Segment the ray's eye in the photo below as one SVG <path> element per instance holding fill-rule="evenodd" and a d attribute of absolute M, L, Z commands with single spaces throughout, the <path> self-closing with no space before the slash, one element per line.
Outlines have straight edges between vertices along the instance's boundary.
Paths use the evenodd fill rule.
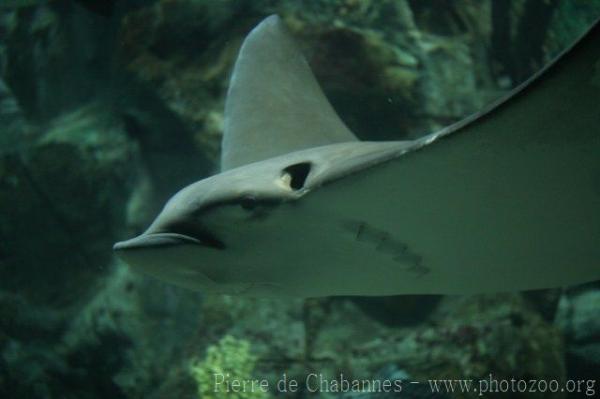
<path fill-rule="evenodd" d="M 258 205 L 258 202 L 256 197 L 252 196 L 247 196 L 243 198 L 242 198 L 240 202 L 240 205 L 244 210 L 251 211 L 255 210 Z"/>

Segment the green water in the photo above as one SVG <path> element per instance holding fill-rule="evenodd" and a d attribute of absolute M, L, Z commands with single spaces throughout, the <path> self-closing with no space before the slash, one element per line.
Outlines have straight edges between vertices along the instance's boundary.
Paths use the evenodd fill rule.
<path fill-rule="evenodd" d="M 242 1 L 226 0 L 0 1 L 0 398 L 153 398 L 461 398 L 487 391 L 505 398 L 554 395 L 565 398 L 598 396 L 600 361 L 600 289 L 598 282 L 556 289 L 471 296 L 410 295 L 383 297 L 331 297 L 315 299 L 250 298 L 189 291 L 135 272 L 113 256 L 112 244 L 144 232 L 170 196 L 182 187 L 218 172 L 225 100 L 231 71 L 244 36 L 266 16 L 277 13 L 295 38 L 330 102 L 347 125 L 362 140 L 409 140 L 425 135 L 476 112 L 532 75 L 573 42 L 600 16 L 600 1 L 506 1 L 452 2 L 384 0 Z"/>

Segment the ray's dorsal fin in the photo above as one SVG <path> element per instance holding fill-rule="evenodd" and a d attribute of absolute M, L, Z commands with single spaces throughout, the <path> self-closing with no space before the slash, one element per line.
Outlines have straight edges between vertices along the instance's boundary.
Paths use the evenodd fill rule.
<path fill-rule="evenodd" d="M 304 58 L 278 16 L 272 15 L 259 24 L 245 39 L 237 59 L 231 79 L 225 107 L 225 129 L 222 145 L 221 167 L 222 171 L 298 150 L 335 143 L 358 140 L 339 118 L 323 93 Z"/>

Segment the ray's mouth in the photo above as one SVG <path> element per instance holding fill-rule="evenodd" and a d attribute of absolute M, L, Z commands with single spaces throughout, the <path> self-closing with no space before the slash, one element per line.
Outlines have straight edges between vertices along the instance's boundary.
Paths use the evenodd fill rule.
<path fill-rule="evenodd" d="M 185 237 L 193 241 L 198 244 L 215 249 L 223 250 L 227 247 L 224 242 L 212 232 L 202 226 L 186 222 L 176 222 L 169 225 L 166 230 L 170 233 Z"/>
<path fill-rule="evenodd" d="M 113 246 L 113 250 L 118 251 L 127 250 L 146 249 L 171 246 L 188 245 L 197 245 L 224 251 L 226 247 L 225 243 L 213 234 L 204 229 L 182 223 L 170 225 L 168 231 L 145 233 L 129 240 L 118 242 Z"/>
<path fill-rule="evenodd" d="M 183 235 L 175 233 L 155 233 L 147 234 L 145 233 L 141 235 L 125 241 L 118 242 L 113 246 L 113 250 L 117 251 L 126 250 L 146 249 L 158 247 L 172 246 L 188 244 L 196 245 L 200 244 L 196 239 Z"/>

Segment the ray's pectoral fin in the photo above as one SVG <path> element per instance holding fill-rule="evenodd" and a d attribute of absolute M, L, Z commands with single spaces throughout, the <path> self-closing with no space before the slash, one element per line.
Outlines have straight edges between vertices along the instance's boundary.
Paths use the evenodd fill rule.
<path fill-rule="evenodd" d="M 357 141 L 356 137 L 339 118 L 323 93 L 308 64 L 278 16 L 272 15 L 261 22 L 247 37 L 242 46 L 231 77 L 225 107 L 225 128 L 222 145 L 221 167 L 222 171 L 299 150 L 335 143 Z"/>
<path fill-rule="evenodd" d="M 363 247 L 381 255 L 391 258 L 401 269 L 418 276 L 422 276 L 430 272 L 429 268 L 423 265 L 423 260 L 422 256 L 410 250 L 407 244 L 395 238 L 388 232 L 374 227 L 363 221 L 346 221 L 342 223 L 343 230 L 352 235 L 355 241 Z"/>

